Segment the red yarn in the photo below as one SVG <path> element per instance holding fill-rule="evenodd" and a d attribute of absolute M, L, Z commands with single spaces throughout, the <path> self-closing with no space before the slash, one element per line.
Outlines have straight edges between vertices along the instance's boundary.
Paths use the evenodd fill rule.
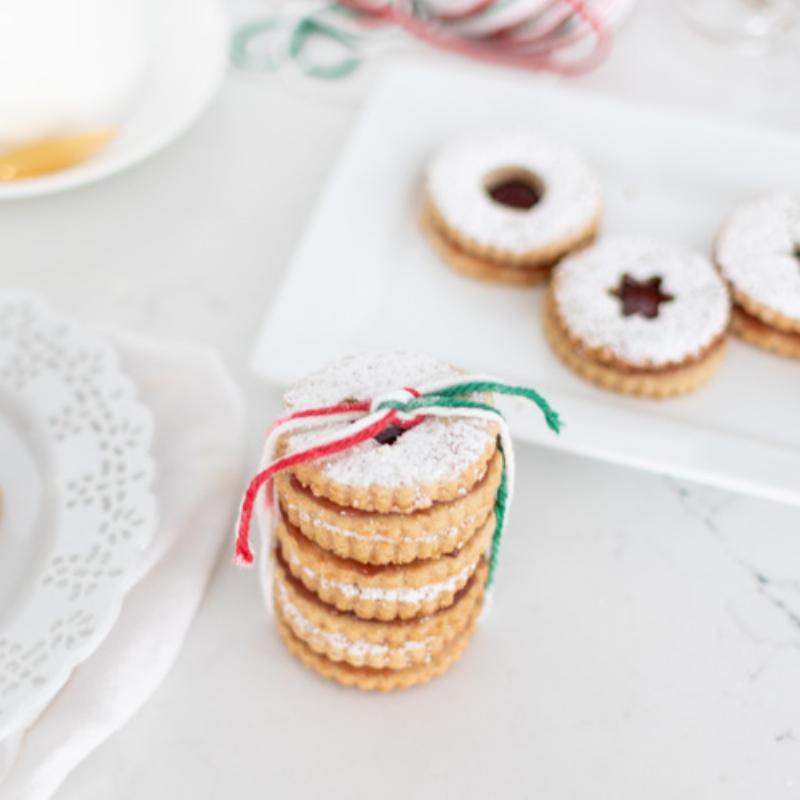
<path fill-rule="evenodd" d="M 371 404 L 367 401 L 356 401 L 352 402 L 341 403 L 336 405 L 296 411 L 279 418 L 275 420 L 268 430 L 268 434 L 278 427 L 289 421 L 296 419 L 360 411 L 365 412 L 369 410 Z"/>
<path fill-rule="evenodd" d="M 401 11 L 395 11 L 392 17 L 393 22 L 418 38 L 435 46 L 487 62 L 526 69 L 541 69 L 567 76 L 579 75 L 589 71 L 599 64 L 606 57 L 610 44 L 610 34 L 604 29 L 598 27 L 595 19 L 585 14 L 582 5 L 578 4 L 585 19 L 595 33 L 596 43 L 591 53 L 577 62 L 559 61 L 554 55 L 558 48 L 541 52 L 521 48 L 497 47 L 488 42 L 482 42 L 459 38 L 419 20 L 414 16 Z"/>
<path fill-rule="evenodd" d="M 396 421 L 397 411 L 392 409 L 381 418 L 371 425 L 355 434 L 333 442 L 283 457 L 274 462 L 266 469 L 255 476 L 250 483 L 243 498 L 236 544 L 236 558 L 239 563 L 252 564 L 254 557 L 249 541 L 249 532 L 256 496 L 263 485 L 278 473 L 293 466 L 340 452 L 378 435 L 386 426 Z"/>
<path fill-rule="evenodd" d="M 355 401 L 351 402 L 346 402 L 335 405 L 297 411 L 280 417 L 274 421 L 267 431 L 268 438 L 273 431 L 288 422 L 298 419 L 339 414 L 357 411 L 365 412 L 369 410 L 371 404 L 367 401 Z M 269 510 L 272 505 L 272 493 L 268 488 L 266 499 L 266 506 Z"/>
<path fill-rule="evenodd" d="M 238 564 L 249 565 L 253 563 L 254 557 L 249 540 L 249 534 L 256 497 L 263 486 L 270 483 L 273 477 L 284 470 L 301 463 L 311 461 L 341 452 L 378 435 L 387 427 L 393 424 L 404 430 L 410 429 L 424 421 L 424 415 L 419 415 L 406 422 L 399 420 L 397 409 L 390 409 L 386 414 L 371 425 L 355 434 L 305 451 L 296 452 L 275 461 L 252 479 L 245 493 L 241 506 L 235 550 L 235 557 Z M 270 428 L 270 433 L 279 426 L 295 419 L 306 418 L 358 411 L 368 412 L 371 407 L 370 401 L 355 401 L 317 408 L 297 411 L 278 419 Z M 414 397 L 420 397 L 420 392 L 407 386 L 405 390 Z M 270 506 L 272 491 L 267 492 L 267 505 Z"/>
<path fill-rule="evenodd" d="M 580 17 L 591 30 L 595 38 L 595 45 L 590 53 L 576 61 L 561 61 L 556 56 L 558 51 L 578 40 L 583 35 L 579 28 L 554 43 L 547 41 L 548 34 L 539 35 L 527 41 L 523 34 L 518 40 L 513 34 L 519 23 L 515 24 L 512 28 L 481 41 L 461 37 L 440 26 L 418 18 L 413 11 L 408 11 L 397 2 L 390 2 L 382 6 L 373 6 L 365 0 L 338 0 L 340 5 L 355 9 L 365 14 L 365 20 L 394 24 L 404 29 L 412 35 L 435 46 L 488 62 L 524 68 L 542 69 L 564 75 L 578 75 L 590 71 L 605 58 L 611 46 L 611 35 L 599 16 L 592 11 L 584 0 L 562 0 L 566 8 Z M 463 16 L 467 18 L 483 10 L 484 2 L 478 0 L 476 8 Z M 492 43 L 495 38 L 503 42 L 502 47 Z M 442 21 L 448 22 L 446 16 L 439 16 Z"/>

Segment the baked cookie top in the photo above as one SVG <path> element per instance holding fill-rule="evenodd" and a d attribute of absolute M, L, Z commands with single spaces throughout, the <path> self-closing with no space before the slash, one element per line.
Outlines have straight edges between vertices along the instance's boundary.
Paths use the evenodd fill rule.
<path fill-rule="evenodd" d="M 482 246 L 517 255 L 522 255 L 546 248 L 562 240 L 574 239 L 596 222 L 601 210 L 600 191 L 589 168 L 574 150 L 530 131 L 512 130 L 471 135 L 446 145 L 433 159 L 428 169 L 426 183 L 429 199 L 447 225 Z"/>
<path fill-rule="evenodd" d="M 296 466 L 293 471 L 296 478 L 315 493 L 338 504 L 371 511 L 410 511 L 431 506 L 436 501 L 451 500 L 468 492 L 483 475 L 496 448 L 497 427 L 491 423 L 475 419 L 430 417 L 411 429 L 391 432 L 380 441 L 371 439 L 337 455 Z M 432 383 L 458 376 L 458 370 L 427 355 L 395 352 L 391 353 L 367 353 L 343 358 L 301 381 L 285 395 L 285 405 L 290 412 L 349 401 L 369 400 L 405 388 L 423 389 Z M 336 422 L 286 435 L 283 452 L 292 452 L 312 446 L 323 433 L 347 426 L 349 422 Z"/>
<path fill-rule="evenodd" d="M 660 368 L 682 365 L 700 356 L 724 334 L 729 320 L 730 302 L 725 284 L 708 259 L 696 253 L 642 237 L 613 236 L 564 260 L 556 270 L 552 290 L 555 310 L 570 337 L 598 361 L 640 368 Z"/>
<path fill-rule="evenodd" d="M 762 317 L 758 305 L 800 324 L 800 195 L 783 192 L 769 195 L 740 206 L 726 220 L 717 237 L 715 253 L 717 263 L 724 276 L 730 283 L 736 299 L 744 302 L 750 311 Z M 755 302 L 748 305 L 747 299 Z"/>

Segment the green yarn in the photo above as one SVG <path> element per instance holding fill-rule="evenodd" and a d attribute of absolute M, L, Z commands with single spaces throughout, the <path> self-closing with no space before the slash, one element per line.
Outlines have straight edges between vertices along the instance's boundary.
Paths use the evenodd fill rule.
<path fill-rule="evenodd" d="M 239 68 L 251 71 L 266 72 L 275 71 L 285 59 L 285 54 L 268 51 L 259 55 L 253 52 L 253 45 L 258 39 L 276 31 L 281 27 L 280 21 L 273 17 L 241 25 L 234 33 L 231 43 L 231 60 Z"/>
<path fill-rule="evenodd" d="M 559 415 L 538 392 L 530 388 L 486 381 L 488 382 L 469 382 L 438 389 L 407 401 L 387 401 L 380 404 L 379 409 L 393 408 L 406 413 L 430 407 L 455 407 L 474 408 L 493 412 L 501 416 L 501 412 L 492 405 L 468 399 L 468 395 L 487 393 L 494 393 L 525 398 L 536 404 L 543 414 L 549 428 L 556 433 L 559 433 L 563 423 Z"/>
<path fill-rule="evenodd" d="M 503 418 L 502 412 L 491 404 L 471 399 L 470 395 L 493 393 L 521 397 L 533 402 L 542 412 L 549 428 L 556 433 L 560 432 L 562 422 L 558 414 L 537 391 L 526 387 L 508 385 L 489 381 L 471 381 L 439 389 L 405 401 L 389 400 L 380 403 L 377 410 L 393 409 L 406 413 L 423 412 L 427 408 L 464 408 L 482 410 Z M 489 569 L 486 584 L 487 591 L 493 585 L 499 560 L 500 549 L 508 507 L 508 476 L 506 455 L 500 443 L 499 447 L 503 460 L 503 467 L 495 501 L 495 530 L 493 534 L 489 560 Z"/>
<path fill-rule="evenodd" d="M 489 392 L 511 396 L 523 397 L 535 403 L 540 409 L 544 415 L 549 428 L 559 434 L 562 423 L 558 414 L 539 393 L 532 389 L 524 387 L 492 382 L 470 382 L 452 386 L 441 390 L 437 390 L 437 394 L 444 396 L 462 395 Z"/>
<path fill-rule="evenodd" d="M 324 79 L 335 79 L 343 77 L 354 71 L 361 63 L 361 59 L 357 52 L 357 42 L 355 37 L 320 20 L 312 17 L 306 17 L 298 23 L 293 32 L 289 44 L 288 51 L 289 55 L 308 76 Z M 304 54 L 307 43 L 313 36 L 321 36 L 342 46 L 345 52 L 341 59 L 331 64 L 323 65 L 311 63 Z"/>
<path fill-rule="evenodd" d="M 453 397 L 437 394 L 426 394 L 408 401 L 385 401 L 378 406 L 379 411 L 391 408 L 408 413 L 434 407 L 467 408 L 472 408 L 492 412 L 498 416 L 502 416 L 501 412 L 492 405 L 471 400 L 464 397 Z"/>
<path fill-rule="evenodd" d="M 493 534 L 490 554 L 488 575 L 485 589 L 490 590 L 495 580 L 496 571 L 499 560 L 500 547 L 503 533 L 508 501 L 508 488 L 507 471 L 505 465 L 505 455 L 501 450 L 504 464 L 495 502 L 495 530 Z"/>
<path fill-rule="evenodd" d="M 259 54 L 255 50 L 255 45 L 270 34 L 288 27 L 288 23 L 276 15 L 263 19 L 243 24 L 234 33 L 231 44 L 231 60 L 237 67 L 253 72 L 275 72 L 287 58 L 291 58 L 304 73 L 312 77 L 329 80 L 344 77 L 354 71 L 361 63 L 357 36 L 339 29 L 319 18 L 311 16 L 302 17 L 292 28 L 287 48 L 276 50 L 267 50 Z M 344 52 L 337 61 L 327 64 L 314 63 L 308 56 L 307 44 L 313 37 L 322 37 L 339 45 Z M 349 18 L 359 16 L 360 12 L 346 8 L 334 3 L 324 9 Z"/>

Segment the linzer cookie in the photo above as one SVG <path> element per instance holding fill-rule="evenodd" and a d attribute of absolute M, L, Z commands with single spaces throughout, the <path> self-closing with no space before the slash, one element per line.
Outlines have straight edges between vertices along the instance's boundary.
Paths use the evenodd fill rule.
<path fill-rule="evenodd" d="M 478 617 L 478 608 L 476 608 L 467 626 L 453 641 L 430 660 L 402 669 L 378 669 L 367 667 L 355 667 L 343 661 L 335 661 L 316 652 L 304 642 L 296 637 L 279 615 L 277 619 L 279 632 L 290 652 L 304 664 L 324 677 L 335 681 L 343 685 L 373 691 L 389 691 L 423 684 L 444 673 L 460 658 L 473 635 Z"/>
<path fill-rule="evenodd" d="M 433 160 L 427 172 L 423 227 L 440 255 L 455 269 L 472 277 L 515 284 L 529 284 L 546 280 L 559 259 L 592 241 L 596 234 L 601 214 L 601 198 L 596 182 L 589 169 L 572 149 L 530 132 L 518 130 L 471 136 L 447 145 Z"/>
<path fill-rule="evenodd" d="M 545 301 L 544 320 L 546 334 L 558 358 L 583 377 L 601 387 L 626 394 L 663 398 L 692 391 L 711 378 L 723 360 L 730 305 L 726 287 L 709 261 L 697 254 L 642 238 L 611 237 L 563 261 L 556 271 Z"/>
<path fill-rule="evenodd" d="M 488 557 L 495 526 L 495 515 L 490 511 L 483 523 L 464 544 L 441 557 L 429 559 L 422 558 L 410 564 L 377 566 L 350 559 L 343 559 L 323 549 L 305 537 L 299 530 L 281 517 L 276 527 L 275 535 L 283 558 L 292 574 L 324 601 L 343 611 L 352 611 L 361 618 L 388 620 L 397 618 L 409 619 L 422 614 L 431 614 L 452 603 L 455 596 L 474 575 L 480 563 Z"/>
<path fill-rule="evenodd" d="M 552 430 L 559 429 L 557 414 L 532 390 L 467 375 L 429 357 L 399 353 L 347 357 L 302 381 L 286 395 L 287 414 L 275 423 L 265 446 L 264 469 L 253 479 L 245 495 L 238 525 L 237 556 L 243 563 L 253 563 L 247 532 L 262 486 L 275 567 L 271 584 L 279 632 L 292 653 L 319 673 L 347 685 L 384 690 L 419 684 L 445 671 L 460 656 L 472 634 L 488 587 L 493 581 L 513 480 L 513 455 L 505 421 L 492 399 L 496 393 L 525 397 L 539 406 Z"/>
<path fill-rule="evenodd" d="M 371 512 L 408 512 L 432 507 L 435 502 L 449 502 L 465 495 L 482 479 L 496 450 L 497 426 L 493 420 L 450 417 L 432 417 L 416 425 L 403 426 L 393 423 L 346 453 L 320 461 L 308 461 L 297 465 L 292 472 L 297 481 L 314 494 L 338 505 Z M 365 381 L 371 385 L 376 396 L 394 389 L 416 383 L 454 381 L 459 372 L 429 357 L 399 354 L 384 354 L 378 358 L 367 356 L 348 358 L 304 380 L 285 396 L 288 412 L 349 399 L 365 397 Z M 287 434 L 279 444 L 286 452 L 303 450 L 320 435 L 319 427 Z"/>
<path fill-rule="evenodd" d="M 716 263 L 730 286 L 734 301 L 731 327 L 734 333 L 746 341 L 783 356 L 800 358 L 800 195 L 777 193 L 744 205 L 734 211 L 721 228 L 715 247 Z"/>

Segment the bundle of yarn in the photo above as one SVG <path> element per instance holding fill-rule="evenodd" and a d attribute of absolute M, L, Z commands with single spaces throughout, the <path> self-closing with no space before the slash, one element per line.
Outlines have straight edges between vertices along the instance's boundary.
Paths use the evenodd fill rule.
<path fill-rule="evenodd" d="M 300 0 L 300 4 L 287 6 L 280 15 L 248 23 L 240 27 L 234 36 L 232 56 L 235 64 L 250 71 L 271 71 L 290 60 L 309 76 L 326 79 L 344 77 L 361 65 L 367 51 L 386 44 L 385 37 L 378 37 L 377 30 L 386 28 L 399 29 L 416 39 L 436 47 L 483 61 L 568 75 L 582 74 L 596 67 L 608 54 L 611 44 L 611 31 L 633 4 L 633 0 L 339 0 L 335 3 Z M 321 62 L 311 55 L 311 41 L 322 39 L 339 50 L 338 57 Z"/>

